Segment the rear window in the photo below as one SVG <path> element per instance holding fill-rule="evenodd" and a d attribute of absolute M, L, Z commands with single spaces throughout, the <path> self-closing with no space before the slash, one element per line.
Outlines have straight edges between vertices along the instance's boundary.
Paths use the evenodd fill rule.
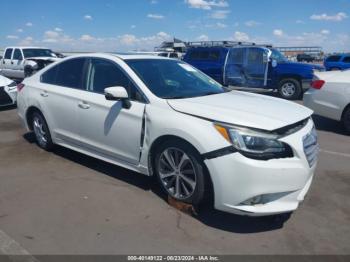
<path fill-rule="evenodd" d="M 45 72 L 41 77 L 41 82 L 51 84 L 67 87 L 79 89 L 83 88 L 82 87 L 82 79 L 85 61 L 85 58 L 74 58 L 76 59 L 71 59 L 63 62 Z"/>
<path fill-rule="evenodd" d="M 193 60 L 210 60 L 212 61 L 219 60 L 220 56 L 220 52 L 219 51 L 201 50 L 195 50 L 190 53 L 190 59 Z"/>
<path fill-rule="evenodd" d="M 339 62 L 339 61 L 341 57 L 342 56 L 332 56 L 328 57 L 326 61 L 329 62 Z"/>
<path fill-rule="evenodd" d="M 350 56 L 346 56 L 348 57 L 344 57 L 343 62 L 346 63 L 350 63 Z"/>

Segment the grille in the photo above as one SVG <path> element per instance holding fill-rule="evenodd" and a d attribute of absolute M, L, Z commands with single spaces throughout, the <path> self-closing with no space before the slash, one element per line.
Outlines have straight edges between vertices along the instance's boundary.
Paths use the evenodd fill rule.
<path fill-rule="evenodd" d="M 8 105 L 13 103 L 13 102 L 10 96 L 4 91 L 4 87 L 0 87 L 0 105 Z"/>
<path fill-rule="evenodd" d="M 318 139 L 315 127 L 314 126 L 310 133 L 305 136 L 304 135 L 303 142 L 304 152 L 305 154 L 310 167 L 313 167 L 316 163 L 318 158 L 319 150 Z"/>

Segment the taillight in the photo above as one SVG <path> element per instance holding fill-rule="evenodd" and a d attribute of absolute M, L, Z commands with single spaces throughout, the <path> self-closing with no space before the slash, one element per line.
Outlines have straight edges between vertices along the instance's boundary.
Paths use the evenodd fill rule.
<path fill-rule="evenodd" d="M 314 80 L 316 81 L 312 81 L 311 86 L 312 88 L 317 89 L 321 89 L 325 83 L 325 81 L 323 80 Z"/>
<path fill-rule="evenodd" d="M 19 83 L 17 86 L 17 91 L 19 92 L 23 89 L 25 85 L 23 83 Z"/>

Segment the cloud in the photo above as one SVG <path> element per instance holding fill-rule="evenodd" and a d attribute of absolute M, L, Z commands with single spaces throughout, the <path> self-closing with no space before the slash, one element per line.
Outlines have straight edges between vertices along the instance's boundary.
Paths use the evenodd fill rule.
<path fill-rule="evenodd" d="M 279 37 L 283 36 L 284 33 L 283 30 L 279 29 L 275 29 L 273 32 L 274 35 Z"/>
<path fill-rule="evenodd" d="M 135 29 L 136 27 L 136 25 L 131 25 L 130 27 L 131 29 Z"/>
<path fill-rule="evenodd" d="M 334 15 L 327 15 L 326 13 L 320 14 L 314 14 L 311 16 L 310 17 L 311 20 L 318 20 L 329 21 L 333 21 L 338 22 L 343 20 L 347 18 L 348 18 L 347 14 L 343 12 L 340 12 Z"/>
<path fill-rule="evenodd" d="M 164 19 L 165 17 L 163 15 L 157 14 L 148 14 L 147 17 L 153 19 Z"/>
<path fill-rule="evenodd" d="M 253 27 L 261 25 L 261 23 L 253 20 L 249 20 L 251 21 L 246 21 L 245 24 L 247 27 Z"/>
<path fill-rule="evenodd" d="M 138 40 L 136 36 L 134 35 L 129 34 L 125 34 L 120 37 L 120 43 L 124 45 L 134 45 Z"/>
<path fill-rule="evenodd" d="M 20 38 L 19 37 L 15 35 L 8 35 L 7 34 L 6 39 L 12 39 L 10 40 L 16 39 Z"/>
<path fill-rule="evenodd" d="M 209 39 L 209 37 L 207 35 L 203 34 L 204 35 L 201 35 L 195 39 L 198 41 L 208 41 Z"/>
<path fill-rule="evenodd" d="M 55 31 L 49 30 L 48 32 L 47 30 L 44 34 L 45 38 L 57 38 L 59 35 L 59 33 Z"/>
<path fill-rule="evenodd" d="M 229 5 L 227 1 L 225 0 L 185 0 L 185 3 L 189 5 L 191 9 L 192 8 L 207 10 L 211 10 L 214 7 L 228 7 Z"/>
<path fill-rule="evenodd" d="M 216 19 L 226 19 L 228 15 L 231 12 L 228 10 L 216 10 L 218 11 L 213 11 L 210 16 L 211 18 Z"/>
<path fill-rule="evenodd" d="M 86 20 L 93 20 L 93 17 L 90 15 L 85 15 L 84 18 Z"/>
<path fill-rule="evenodd" d="M 57 32 L 62 32 L 63 30 L 63 29 L 56 27 L 54 30 Z"/>
<path fill-rule="evenodd" d="M 25 25 L 28 27 L 32 27 L 34 25 L 30 22 L 27 22 Z"/>
<path fill-rule="evenodd" d="M 33 37 L 29 36 L 25 38 L 17 44 L 19 44 L 19 45 L 23 46 L 27 46 L 32 45 L 33 41 L 34 41 Z"/>
<path fill-rule="evenodd" d="M 325 30 L 321 30 L 321 34 L 327 35 L 330 34 L 330 30 L 323 29 Z"/>
<path fill-rule="evenodd" d="M 249 41 L 250 39 L 249 35 L 246 33 L 238 31 L 237 30 L 234 34 L 233 38 L 232 39 L 232 40 L 237 41 Z"/>
<path fill-rule="evenodd" d="M 18 33 L 22 33 L 24 31 L 22 30 L 24 29 L 20 28 L 16 30 Z"/>
<path fill-rule="evenodd" d="M 296 20 L 296 23 L 299 24 L 304 24 L 306 23 L 302 20 Z"/>
<path fill-rule="evenodd" d="M 151 0 L 150 3 L 151 4 L 157 4 L 159 2 L 156 0 Z"/>
<path fill-rule="evenodd" d="M 92 35 L 85 34 L 81 36 L 80 39 L 82 41 L 91 41 L 95 40 L 95 37 L 90 36 Z"/>

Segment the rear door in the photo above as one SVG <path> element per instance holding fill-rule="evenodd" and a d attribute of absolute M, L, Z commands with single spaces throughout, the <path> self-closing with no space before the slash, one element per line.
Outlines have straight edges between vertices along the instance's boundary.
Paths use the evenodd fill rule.
<path fill-rule="evenodd" d="M 342 63 L 343 61 L 342 69 L 349 69 L 350 67 L 350 56 L 346 56 L 344 57 Z"/>
<path fill-rule="evenodd" d="M 12 57 L 13 49 L 11 48 L 7 48 L 5 52 L 4 57 L 2 61 L 2 75 L 6 76 L 7 77 L 12 77 Z"/>
<path fill-rule="evenodd" d="M 66 144 L 75 146 L 80 145 L 80 138 L 77 123 L 78 122 L 77 113 L 79 102 L 85 91 L 82 90 L 83 82 L 83 77 L 86 58 L 74 58 L 65 61 L 51 68 L 41 76 L 41 82 L 38 88 L 38 96 L 40 100 L 40 104 L 47 120 L 48 120 L 51 132 L 57 141 L 62 142 Z"/>
<path fill-rule="evenodd" d="M 139 163 L 141 140 L 142 126 L 145 107 L 145 103 L 140 92 L 134 83 L 118 64 L 110 60 L 99 58 L 91 58 L 87 70 L 85 85 L 86 89 L 78 102 L 78 122 L 81 141 L 85 149 L 106 158 L 116 161 L 121 161 L 136 165 Z M 122 101 L 109 101 L 105 99 L 104 92 L 105 87 L 122 86 L 127 90 L 132 106 L 128 109 L 122 108 Z"/>
<path fill-rule="evenodd" d="M 224 69 L 224 83 L 225 85 L 236 86 L 244 86 L 246 83 L 246 79 L 244 75 L 244 70 L 243 66 L 244 66 L 245 48 L 231 48 L 227 56 Z"/>

